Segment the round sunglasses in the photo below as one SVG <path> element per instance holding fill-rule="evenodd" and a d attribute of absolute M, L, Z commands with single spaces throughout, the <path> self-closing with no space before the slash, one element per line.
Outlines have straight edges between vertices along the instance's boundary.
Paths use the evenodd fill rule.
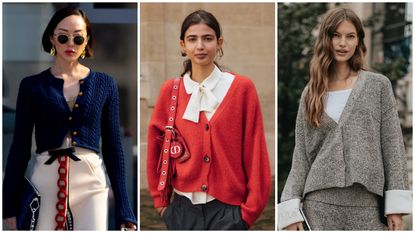
<path fill-rule="evenodd" d="M 78 36 L 74 36 L 73 39 L 74 44 L 78 45 L 82 45 L 84 43 L 85 39 L 83 36 L 77 35 Z M 69 40 L 69 36 L 65 35 L 58 35 L 57 38 L 58 42 L 62 44 L 66 44 Z"/>

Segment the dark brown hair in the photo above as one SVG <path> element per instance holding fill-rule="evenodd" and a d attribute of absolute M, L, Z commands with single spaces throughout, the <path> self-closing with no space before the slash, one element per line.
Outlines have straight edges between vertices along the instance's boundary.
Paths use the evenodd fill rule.
<path fill-rule="evenodd" d="M 181 28 L 180 40 L 184 41 L 185 33 L 188 29 L 189 27 L 193 25 L 202 23 L 207 25 L 208 26 L 213 30 L 214 30 L 216 37 L 217 41 L 222 35 L 221 27 L 214 15 L 204 10 L 197 10 L 186 17 L 183 22 Z M 186 73 L 192 70 L 192 67 L 190 59 L 188 59 L 183 62 L 184 70 L 181 75 L 182 76 Z M 219 56 L 222 57 L 224 53 L 223 52 L 222 48 L 220 48 L 219 52 Z M 182 56 L 186 56 L 186 54 L 182 53 Z M 215 60 L 215 65 L 219 66 Z"/>
<path fill-rule="evenodd" d="M 87 36 L 89 37 L 87 44 L 85 48 L 86 52 L 85 57 L 93 57 L 93 37 L 91 27 L 89 20 L 84 11 L 76 7 L 70 6 L 61 9 L 56 12 L 51 19 L 48 24 L 43 34 L 42 39 L 42 45 L 45 52 L 49 53 L 53 46 L 50 40 L 50 38 L 54 35 L 54 31 L 59 23 L 65 18 L 72 15 L 77 15 L 82 17 L 86 25 Z"/>

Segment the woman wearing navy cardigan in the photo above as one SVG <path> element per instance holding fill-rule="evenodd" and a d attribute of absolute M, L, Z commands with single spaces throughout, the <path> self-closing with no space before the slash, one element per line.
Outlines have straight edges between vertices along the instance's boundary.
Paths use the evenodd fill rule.
<path fill-rule="evenodd" d="M 31 154 L 32 131 L 35 127 L 36 149 L 33 172 L 29 178 L 41 195 L 41 206 L 36 230 L 61 230 L 65 229 L 82 230 L 107 230 L 108 195 L 109 185 L 106 181 L 103 160 L 109 176 L 115 199 L 116 221 L 118 228 L 136 229 L 136 219 L 129 203 L 125 185 L 124 159 L 119 128 L 119 99 L 116 81 L 106 74 L 93 71 L 78 61 L 93 55 L 92 45 L 93 37 L 89 20 L 83 11 L 77 8 L 67 7 L 55 12 L 44 32 L 42 40 L 43 49 L 55 58 L 52 67 L 40 73 L 23 79 L 20 85 L 16 108 L 16 119 L 14 137 L 8 158 L 3 187 L 3 216 L 12 229 L 16 229 L 16 218 L 19 205 L 20 188 Z M 100 138 L 102 138 L 102 160 L 99 154 Z"/>
<path fill-rule="evenodd" d="M 184 70 L 179 81 L 169 80 L 163 84 L 150 121 L 148 140 L 147 175 L 151 194 L 156 208 L 170 230 L 242 230 L 251 227 L 266 205 L 270 193 L 271 183 L 269 160 L 265 141 L 261 109 L 254 84 L 247 78 L 240 75 L 222 71 L 215 63 L 215 57 L 223 55 L 222 47 L 223 39 L 218 21 L 211 13 L 202 10 L 198 10 L 187 16 L 182 25 L 180 39 L 182 55 L 189 57 L 184 63 Z M 188 150 L 180 157 L 175 156 L 176 147 L 165 150 L 158 141 L 162 136 L 168 122 L 174 120 L 168 116 L 172 110 L 176 110 L 174 128 L 187 144 Z M 177 100 L 177 107 L 169 106 L 172 98 Z M 172 97 L 172 90 L 177 90 L 177 96 Z M 170 153 L 165 160 L 164 153 Z"/>

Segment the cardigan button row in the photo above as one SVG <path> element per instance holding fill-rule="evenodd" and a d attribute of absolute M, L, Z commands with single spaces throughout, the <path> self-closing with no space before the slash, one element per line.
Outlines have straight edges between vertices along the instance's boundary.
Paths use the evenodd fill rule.
<path fill-rule="evenodd" d="M 206 124 L 205 126 L 205 130 L 208 131 L 209 129 L 209 124 Z"/>
<path fill-rule="evenodd" d="M 207 155 L 205 155 L 204 158 L 204 162 L 209 163 L 210 161 L 210 157 Z"/>
<path fill-rule="evenodd" d="M 206 190 L 207 192 L 207 186 L 208 185 L 204 184 L 201 186 L 201 190 L 205 192 Z"/>

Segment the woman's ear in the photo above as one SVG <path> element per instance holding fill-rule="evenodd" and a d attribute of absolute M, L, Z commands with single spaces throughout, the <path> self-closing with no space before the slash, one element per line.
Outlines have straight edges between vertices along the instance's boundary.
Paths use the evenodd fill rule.
<path fill-rule="evenodd" d="M 185 44 L 183 40 L 180 40 L 179 45 L 180 43 L 181 50 L 181 54 L 183 57 L 186 56 Z"/>
<path fill-rule="evenodd" d="M 218 40 L 218 45 L 219 49 L 221 49 L 224 41 L 224 38 L 223 37 L 219 37 Z"/>

